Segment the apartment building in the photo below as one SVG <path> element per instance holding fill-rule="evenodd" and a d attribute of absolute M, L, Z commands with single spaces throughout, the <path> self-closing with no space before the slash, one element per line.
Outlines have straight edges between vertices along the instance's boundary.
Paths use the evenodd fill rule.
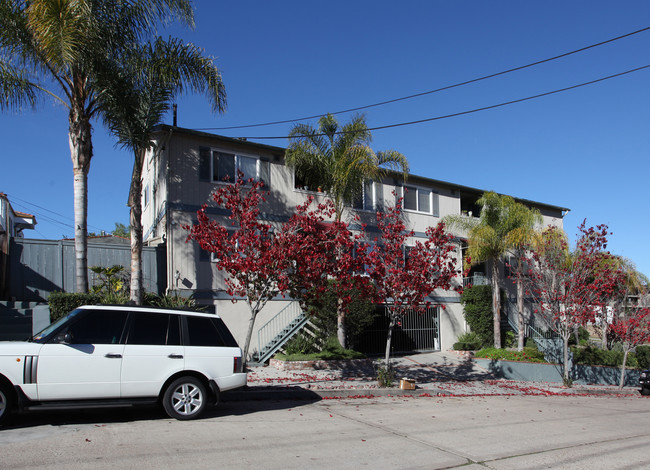
<path fill-rule="evenodd" d="M 262 219 L 272 224 L 287 221 L 297 205 L 304 203 L 308 196 L 325 197 L 314 188 L 303 187 L 295 178 L 293 171 L 284 164 L 285 148 L 170 126 L 160 126 L 157 135 L 157 148 L 151 151 L 144 164 L 143 179 L 143 224 L 145 244 L 151 246 L 164 244 L 167 252 L 167 284 L 170 291 L 193 297 L 201 304 L 213 305 L 238 340 L 243 341 L 249 317 L 248 308 L 244 302 L 233 303 L 224 288 L 224 274 L 217 270 L 209 254 L 200 249 L 196 242 L 187 242 L 188 231 L 183 227 L 196 222 L 196 212 L 207 202 L 211 216 L 226 221 L 227 213 L 212 203 L 211 194 L 219 185 L 230 184 L 222 179 L 238 170 L 248 177 L 262 179 L 270 193 L 266 203 L 261 207 Z M 369 182 L 364 186 L 363 198 L 347 210 L 349 216 L 356 214 L 371 227 L 375 222 L 375 211 L 395 202 L 395 196 L 404 196 L 404 214 L 416 237 L 423 237 L 427 227 L 435 225 L 446 215 L 478 216 L 481 210 L 475 203 L 484 191 L 417 175 L 410 175 L 405 182 L 400 176 L 391 176 L 380 182 Z M 445 309 L 433 308 L 426 322 L 426 335 L 431 337 L 418 349 L 447 350 L 466 329 L 458 294 L 452 291 L 433 292 L 430 299 L 433 303 L 445 304 Z M 278 299 L 268 304 L 256 319 L 258 330 L 296 303 L 289 299 Z M 518 200 L 541 211 L 545 223 L 561 227 L 566 208 L 530 201 Z M 262 349 L 264 340 L 254 333 L 250 351 Z M 461 265 L 463 234 L 458 232 L 459 248 L 456 253 L 459 269 Z M 478 267 L 472 271 L 477 277 L 490 271 Z"/>

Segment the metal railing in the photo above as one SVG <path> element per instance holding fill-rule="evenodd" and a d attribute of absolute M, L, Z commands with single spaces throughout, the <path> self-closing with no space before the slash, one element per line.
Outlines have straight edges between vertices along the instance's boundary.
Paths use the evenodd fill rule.
<path fill-rule="evenodd" d="M 484 285 L 490 285 L 490 279 L 484 275 L 480 274 L 475 274 L 475 275 L 468 277 L 463 278 L 463 287 L 475 286 Z"/>
<path fill-rule="evenodd" d="M 274 354 L 295 334 L 307 323 L 308 317 L 300 307 L 299 302 L 291 302 L 258 330 L 258 343 L 259 351 L 253 354 L 253 362 L 258 363 L 263 363 Z"/>

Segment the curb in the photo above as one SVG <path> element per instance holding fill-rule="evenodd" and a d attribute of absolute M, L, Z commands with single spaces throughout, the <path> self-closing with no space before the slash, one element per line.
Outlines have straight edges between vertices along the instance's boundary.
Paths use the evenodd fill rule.
<path fill-rule="evenodd" d="M 252 387 L 225 392 L 221 394 L 220 400 L 224 402 L 231 402 L 277 400 L 316 401 L 324 399 L 347 398 L 403 397 L 435 397 L 454 396 L 452 391 L 433 388 L 417 388 L 413 390 L 404 390 L 397 388 L 322 389 L 311 389 L 296 386 L 292 387 Z M 633 396 L 639 392 L 635 390 L 584 389 L 575 388 L 570 390 L 577 395 L 593 395 L 597 396 L 610 395 Z M 476 396 L 482 395 L 478 392 Z"/>

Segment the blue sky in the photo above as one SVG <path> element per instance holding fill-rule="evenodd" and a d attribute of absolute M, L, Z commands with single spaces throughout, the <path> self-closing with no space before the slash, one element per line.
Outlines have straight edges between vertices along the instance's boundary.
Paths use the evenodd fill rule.
<path fill-rule="evenodd" d="M 223 2 L 196 0 L 197 27 L 193 32 L 174 27 L 162 33 L 180 36 L 205 48 L 221 68 L 228 95 L 228 112 L 214 116 L 202 96 L 184 96 L 178 99 L 178 125 L 186 128 L 203 129 L 291 119 L 352 108 L 443 87 L 541 60 L 650 26 L 650 2 L 588 0 L 531 2 L 513 1 L 334 1 L 326 3 L 253 1 Z M 650 255 L 647 245 L 650 217 L 640 209 L 647 207 L 650 106 L 650 69 L 547 97 L 477 113 L 373 132 L 375 150 L 397 149 L 408 157 L 412 173 L 572 209 L 565 218 L 565 230 L 572 239 L 584 218 L 589 225 L 607 223 L 611 231 L 609 250 L 632 259 L 640 270 L 650 276 Z M 67 115 L 62 106 L 44 100 L 37 110 L 0 114 L 3 141 L 0 191 L 8 194 L 14 208 L 37 215 L 37 230 L 26 233 L 29 238 L 57 238 L 73 236 L 72 170 L 67 137 Z M 368 126 L 372 127 L 435 117 L 501 103 L 563 88 L 650 64 L 650 35 L 648 31 L 594 49 L 514 73 L 446 91 L 366 110 Z M 95 153 L 89 176 L 89 231 L 113 230 L 115 222 L 128 223 L 127 199 L 132 156 L 114 146 L 114 141 L 96 121 L 93 136 Z M 292 124 L 214 131 L 232 137 L 286 136 Z M 285 147 L 286 139 L 257 141 Z"/>

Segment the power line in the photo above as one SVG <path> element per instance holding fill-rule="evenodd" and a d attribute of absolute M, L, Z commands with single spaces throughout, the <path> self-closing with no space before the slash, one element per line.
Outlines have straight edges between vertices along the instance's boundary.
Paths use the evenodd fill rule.
<path fill-rule="evenodd" d="M 615 74 L 579 84 L 547 92 L 527 97 L 509 101 L 497 104 L 455 113 L 418 120 L 367 128 L 369 131 L 380 130 L 390 128 L 399 127 L 434 121 L 464 115 L 501 107 L 513 104 L 535 99 L 551 95 L 593 84 L 635 72 L 645 69 L 650 68 L 650 64 Z M 268 139 L 289 139 L 290 136 L 247 136 L 242 138 L 254 140 L 257 139 L 261 140 Z M 350 133 L 356 131 L 339 131 L 334 134 L 341 134 Z M 326 136 L 324 134 L 311 134 L 310 137 Z"/>
<path fill-rule="evenodd" d="M 552 57 L 527 64 L 496 73 L 431 90 L 393 99 L 387 100 L 372 104 L 356 107 L 329 113 L 335 115 L 367 109 L 431 94 L 455 88 L 514 72 L 545 63 L 603 45 L 650 30 L 650 27 L 641 29 L 597 43 Z M 313 119 L 323 116 L 325 114 L 319 114 L 299 118 L 283 120 L 254 124 L 222 127 L 199 128 L 195 130 L 226 130 L 257 127 L 288 123 Z"/>
<path fill-rule="evenodd" d="M 35 215 L 47 222 L 51 223 L 74 230 L 75 226 L 74 225 L 74 219 L 68 216 L 59 213 L 34 203 L 27 201 L 16 196 L 7 194 L 8 198 L 12 201 L 19 201 L 15 206 L 21 206 L 27 210 L 35 212 Z M 29 208 L 29 206 L 37 208 L 52 214 L 58 217 L 72 221 L 73 223 L 68 223 L 44 214 L 36 212 Z M 95 226 L 89 225 L 87 226 L 99 231 L 105 230 Z"/>

